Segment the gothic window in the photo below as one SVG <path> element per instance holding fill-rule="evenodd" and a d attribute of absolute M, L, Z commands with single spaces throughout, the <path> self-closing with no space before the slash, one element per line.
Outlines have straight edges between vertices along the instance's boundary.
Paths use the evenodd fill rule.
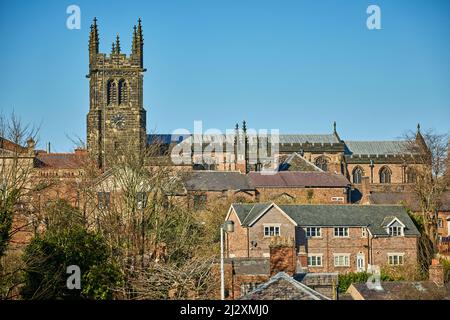
<path fill-rule="evenodd" d="M 119 82 L 119 105 L 127 104 L 129 101 L 129 88 L 127 82 L 123 79 L 122 78 Z"/>
<path fill-rule="evenodd" d="M 406 176 L 407 174 L 407 182 L 410 183 L 415 183 L 417 179 L 417 175 L 415 170 L 413 168 L 409 168 L 407 171 Z"/>
<path fill-rule="evenodd" d="M 364 173 L 361 167 L 357 166 L 359 167 L 354 168 L 352 175 L 353 179 L 353 183 L 356 184 L 361 184 L 362 182 L 362 178 L 364 175 Z"/>
<path fill-rule="evenodd" d="M 382 168 L 381 168 L 379 173 L 380 179 L 380 183 L 384 184 L 388 184 L 391 183 L 391 179 L 392 173 L 389 167 L 384 167 Z"/>
<path fill-rule="evenodd" d="M 324 171 L 328 171 L 328 161 L 326 157 L 321 156 L 315 160 L 315 165 Z"/>
<path fill-rule="evenodd" d="M 107 83 L 107 105 L 112 105 L 116 103 L 117 101 L 117 83 L 113 80 L 109 80 Z"/>

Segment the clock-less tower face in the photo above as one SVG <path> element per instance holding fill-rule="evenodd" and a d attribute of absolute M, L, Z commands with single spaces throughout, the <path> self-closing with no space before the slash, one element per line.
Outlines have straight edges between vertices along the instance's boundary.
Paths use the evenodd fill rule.
<path fill-rule="evenodd" d="M 132 152 L 140 152 L 144 149 L 147 140 L 146 129 L 146 112 L 143 106 L 143 74 L 145 70 L 143 66 L 143 39 L 140 21 L 133 36 L 132 54 L 121 54 L 120 43 L 118 39 L 110 55 L 98 53 L 98 34 L 96 20 L 91 29 L 89 45 L 89 67 L 90 101 L 90 110 L 87 117 L 87 139 L 88 151 L 97 160 L 100 167 L 108 167 L 108 159 L 116 155 L 119 147 L 128 154 Z"/>

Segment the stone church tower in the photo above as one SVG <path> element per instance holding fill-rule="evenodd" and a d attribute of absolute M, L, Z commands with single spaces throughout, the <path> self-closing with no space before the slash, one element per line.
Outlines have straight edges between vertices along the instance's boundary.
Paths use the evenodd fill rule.
<path fill-rule="evenodd" d="M 90 155 L 98 161 L 99 167 L 103 168 L 107 167 L 108 157 L 121 152 L 132 153 L 130 152 L 140 153 L 146 146 L 146 112 L 143 106 L 143 74 L 146 70 L 143 66 L 143 38 L 141 20 L 138 21 L 138 27 L 134 26 L 131 55 L 122 54 L 118 35 L 109 56 L 99 52 L 99 36 L 95 17 L 90 32 L 89 45 L 89 70 L 90 96 L 90 108 L 87 117 L 87 147 Z"/>

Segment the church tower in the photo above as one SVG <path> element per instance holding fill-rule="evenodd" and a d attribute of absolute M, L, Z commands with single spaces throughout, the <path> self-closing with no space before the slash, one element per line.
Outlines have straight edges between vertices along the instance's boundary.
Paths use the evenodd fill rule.
<path fill-rule="evenodd" d="M 138 25 L 134 27 L 131 54 L 127 56 L 121 52 L 120 40 L 118 35 L 113 43 L 110 55 L 99 53 L 99 35 L 97 27 L 97 19 L 94 18 L 91 28 L 89 42 L 89 75 L 88 73 L 90 92 L 90 108 L 87 117 L 87 147 L 91 156 L 98 161 L 99 168 L 106 168 L 110 157 L 122 152 L 139 154 L 146 146 L 146 112 L 143 106 L 143 74 L 146 70 L 143 66 L 143 35 L 140 18 L 138 21 Z"/>

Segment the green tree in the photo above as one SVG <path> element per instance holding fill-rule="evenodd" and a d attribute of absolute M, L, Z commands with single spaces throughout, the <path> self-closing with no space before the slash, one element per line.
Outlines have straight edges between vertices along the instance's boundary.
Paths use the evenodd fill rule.
<path fill-rule="evenodd" d="M 34 238 L 25 251 L 24 257 L 25 263 L 25 284 L 21 292 L 24 299 L 81 299 L 85 298 L 100 299 L 109 299 L 113 297 L 113 288 L 121 283 L 121 275 L 116 266 L 110 262 L 110 253 L 104 240 L 100 235 L 92 233 L 78 226 L 73 228 L 60 231 L 47 231 L 44 235 Z M 69 290 L 65 284 L 69 276 L 66 272 L 67 266 L 76 265 L 80 268 L 82 278 L 81 285 L 81 290 Z"/>

